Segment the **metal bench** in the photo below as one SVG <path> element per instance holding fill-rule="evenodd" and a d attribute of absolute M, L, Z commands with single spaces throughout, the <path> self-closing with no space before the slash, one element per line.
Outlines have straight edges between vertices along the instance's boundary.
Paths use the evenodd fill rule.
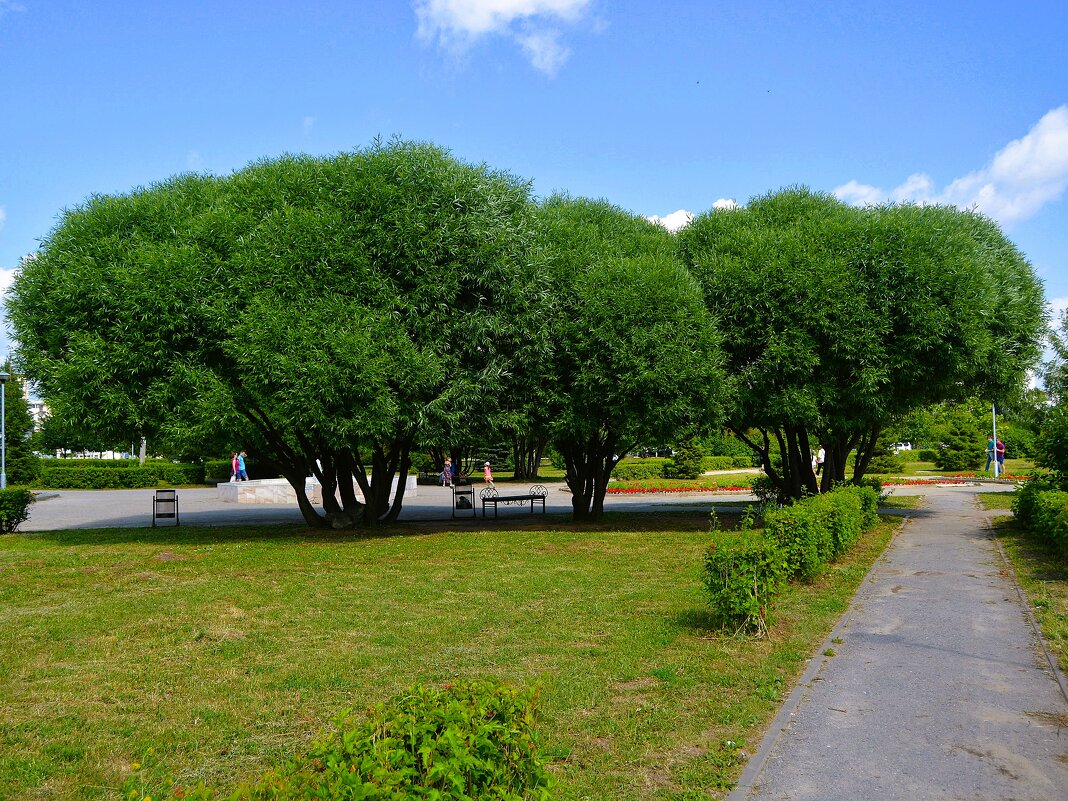
<path fill-rule="evenodd" d="M 177 491 L 173 489 L 163 489 L 155 491 L 152 501 L 152 526 L 156 527 L 158 519 L 174 519 L 176 526 L 180 524 L 178 508 L 178 498 Z"/>
<path fill-rule="evenodd" d="M 517 505 L 529 503 L 531 513 L 535 512 L 535 503 L 541 503 L 541 511 L 545 513 L 545 503 L 548 492 L 544 485 L 533 485 L 527 493 L 521 494 L 501 495 L 495 487 L 486 487 L 480 493 L 484 519 L 487 515 L 487 506 L 492 504 L 496 518 L 498 514 L 498 508 L 500 504 L 509 505 Z"/>

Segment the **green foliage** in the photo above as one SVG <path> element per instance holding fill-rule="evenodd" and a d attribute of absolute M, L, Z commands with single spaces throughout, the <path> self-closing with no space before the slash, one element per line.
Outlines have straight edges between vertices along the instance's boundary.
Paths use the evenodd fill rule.
<path fill-rule="evenodd" d="M 676 446 L 673 450 L 673 456 L 669 464 L 665 469 L 664 478 L 689 479 L 695 479 L 702 474 L 705 455 L 704 449 L 697 440 L 691 439 Z"/>
<path fill-rule="evenodd" d="M 330 157 L 288 156 L 260 161 L 226 177 L 187 175 L 119 196 L 96 196 L 65 212 L 34 258 L 25 261 L 8 298 L 9 315 L 19 346 L 17 360 L 69 423 L 121 439 L 134 430 L 183 452 L 220 453 L 222 437 L 269 457 L 296 486 L 318 460 L 328 482 L 339 482 L 344 510 L 300 507 L 309 525 L 324 526 L 347 515 L 368 525 L 397 518 L 402 498 L 388 500 L 392 478 L 409 468 L 409 451 L 426 434 L 490 425 L 516 387 L 516 367 L 546 362 L 549 341 L 543 324 L 549 284 L 534 248 L 529 185 L 515 176 L 459 161 L 431 144 L 393 141 Z M 366 503 L 356 502 L 353 475 Z M 324 502 L 337 506 L 334 494 L 324 492 Z"/>
<path fill-rule="evenodd" d="M 917 456 L 920 461 L 935 463 L 938 458 L 938 451 L 931 449 L 922 449 L 917 452 Z"/>
<path fill-rule="evenodd" d="M 725 386 L 717 331 L 698 284 L 674 259 L 671 236 L 662 228 L 605 202 L 552 197 L 539 210 L 542 241 L 553 272 L 556 344 L 552 371 L 553 389 L 545 404 L 554 448 L 564 456 L 575 519 L 599 519 L 608 479 L 618 453 L 630 452 L 638 442 L 668 442 L 683 431 L 694 432 L 714 423 Z"/>
<path fill-rule="evenodd" d="M 826 562 L 848 550 L 863 531 L 877 521 L 878 496 L 872 489 L 864 487 L 843 487 L 822 495 L 809 497 L 781 509 L 769 510 L 764 517 L 765 535 L 782 550 L 789 576 L 811 581 L 817 576 Z"/>
<path fill-rule="evenodd" d="M 1001 439 L 1006 449 L 1006 458 L 1035 458 L 1037 451 L 1037 434 L 1029 428 L 1021 424 L 1010 422 L 1003 423 L 999 421 L 997 430 L 999 439 Z"/>
<path fill-rule="evenodd" d="M 971 416 L 965 410 L 954 410 L 948 416 L 943 426 L 939 431 L 941 442 L 935 463 L 940 470 L 951 471 L 973 470 L 982 467 L 985 451 L 985 441 L 982 433 Z"/>
<path fill-rule="evenodd" d="M 1045 311 L 1042 287 L 1028 262 L 993 222 L 976 213 L 943 206 L 885 206 L 860 209 L 803 188 L 791 188 L 757 198 L 738 209 L 712 211 L 698 217 L 677 235 L 681 258 L 705 289 L 706 302 L 719 318 L 729 374 L 739 377 L 729 421 L 734 432 L 761 431 L 780 455 L 783 472 L 773 474 L 783 495 L 798 498 L 808 489 L 806 449 L 821 441 L 833 457 L 830 480 L 844 480 L 845 456 L 892 421 L 932 403 L 974 393 L 989 397 L 1009 395 L 1039 354 Z"/>
<path fill-rule="evenodd" d="M 754 452 L 750 447 L 728 432 L 714 432 L 703 439 L 703 443 L 708 454 L 712 456 L 731 456 L 737 459 L 733 466 L 753 466 Z"/>
<path fill-rule="evenodd" d="M 1048 411 L 1036 444 L 1036 464 L 1053 472 L 1059 482 L 1068 485 L 1068 404 L 1060 404 Z"/>
<path fill-rule="evenodd" d="M 620 462 L 613 468 L 612 477 L 621 481 L 635 481 L 659 478 L 664 478 L 670 460 L 663 458 L 649 457 L 638 460 L 625 460 Z"/>
<path fill-rule="evenodd" d="M 7 488 L 0 490 L 0 533 L 11 533 L 17 530 L 20 524 L 29 518 L 29 508 L 35 499 L 33 495 L 29 490 L 20 488 Z"/>
<path fill-rule="evenodd" d="M 1036 517 L 1036 510 L 1039 497 L 1046 493 L 1061 489 L 1052 476 L 1047 475 L 1029 480 L 1018 485 L 1016 491 L 1013 496 L 1011 508 L 1016 519 L 1025 526 L 1032 526 Z"/>
<path fill-rule="evenodd" d="M 874 447 L 867 471 L 871 473 L 882 474 L 902 473 L 905 468 L 905 459 L 893 449 L 894 442 L 885 436 L 881 436 Z"/>
<path fill-rule="evenodd" d="M 231 459 L 212 459 L 204 461 L 204 478 L 206 482 L 224 482 L 228 480 L 232 473 L 232 463 Z"/>
<path fill-rule="evenodd" d="M 30 438 L 34 429 L 33 419 L 27 402 L 23 396 L 23 383 L 19 376 L 12 374 L 10 363 L 5 363 L 3 368 L 10 376 L 4 388 L 5 406 L 6 475 L 9 484 L 28 484 L 33 482 L 37 476 L 39 468 L 39 458 L 34 454 Z"/>
<path fill-rule="evenodd" d="M 482 681 L 437 688 L 419 685 L 372 710 L 369 717 L 346 714 L 337 719 L 337 731 L 313 744 L 307 754 L 295 759 L 254 785 L 243 787 L 229 797 L 234 801 L 295 801 L 299 799 L 362 799 L 366 801 L 398 801 L 402 799 L 432 799 L 436 801 L 470 801 L 476 798 L 502 801 L 549 801 L 552 779 L 539 761 L 534 690 L 521 692 L 502 684 Z M 217 797 L 211 790 L 201 787 L 185 797 L 205 801 Z"/>
<path fill-rule="evenodd" d="M 768 613 L 771 600 L 787 577 L 787 563 L 784 555 L 775 542 L 758 531 L 747 530 L 736 532 L 717 532 L 705 555 L 703 581 L 712 608 L 722 622 L 762 632 L 767 631 Z"/>
<path fill-rule="evenodd" d="M 37 483 L 42 487 L 60 489 L 94 489 L 143 488 L 161 485 L 187 485 L 204 483 L 204 467 L 199 465 L 179 464 L 164 462 L 146 462 L 142 467 L 129 460 L 45 460 Z"/>
<path fill-rule="evenodd" d="M 1068 552 L 1068 492 L 1042 485 L 1036 481 L 1031 481 L 1018 491 L 1013 504 L 1013 511 L 1017 518 L 1041 539 L 1062 552 Z"/>
<path fill-rule="evenodd" d="M 704 470 L 729 470 L 735 468 L 752 468 L 752 458 L 749 456 L 706 456 L 703 461 L 702 465 Z"/>

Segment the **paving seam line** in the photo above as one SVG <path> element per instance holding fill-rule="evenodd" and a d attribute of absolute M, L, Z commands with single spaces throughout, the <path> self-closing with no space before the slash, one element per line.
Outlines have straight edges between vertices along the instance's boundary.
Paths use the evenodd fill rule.
<path fill-rule="evenodd" d="M 1030 601 L 1026 596 L 1020 583 L 1014 565 L 1008 557 L 992 525 L 992 521 L 988 519 L 987 527 L 991 534 L 991 538 L 995 544 L 1015 588 L 1022 606 L 1066 702 L 1068 704 L 1068 682 L 1060 668 L 1057 660 L 1049 649 L 1048 644 L 1035 614 Z"/>
<path fill-rule="evenodd" d="M 750 758 L 744 771 L 726 801 L 745 801 L 756 787 L 774 747 L 778 742 L 811 685 L 826 663 L 833 658 L 823 653 L 831 648 L 835 639 L 839 638 L 853 616 L 858 598 L 885 557 L 914 518 L 909 514 L 860 583 L 846 611 L 810 659 L 808 665 L 765 733 L 758 751 Z"/>

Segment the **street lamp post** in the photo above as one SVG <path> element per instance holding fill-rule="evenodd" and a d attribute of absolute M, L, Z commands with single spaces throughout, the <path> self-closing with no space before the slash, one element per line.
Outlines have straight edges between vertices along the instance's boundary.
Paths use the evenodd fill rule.
<path fill-rule="evenodd" d="M 0 489 L 6 489 L 7 485 L 6 470 L 6 406 L 5 389 L 7 381 L 10 379 L 10 374 L 6 372 L 0 372 Z"/>

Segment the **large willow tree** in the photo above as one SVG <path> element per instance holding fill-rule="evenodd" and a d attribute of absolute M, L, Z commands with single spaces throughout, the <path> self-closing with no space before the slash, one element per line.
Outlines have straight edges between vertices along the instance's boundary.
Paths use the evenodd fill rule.
<path fill-rule="evenodd" d="M 1026 260 L 991 220 L 973 212 L 942 206 L 893 206 L 858 209 L 805 189 L 790 189 L 753 199 L 746 208 L 713 211 L 699 217 L 677 237 L 682 260 L 703 285 L 707 306 L 720 318 L 729 373 L 737 379 L 737 391 L 730 415 L 731 428 L 754 448 L 782 496 L 795 498 L 818 489 L 808 455 L 823 443 L 828 460 L 821 487 L 846 479 L 848 454 L 856 450 L 851 479 L 862 478 L 883 427 L 898 416 L 932 403 L 976 395 L 993 400 L 1009 395 L 1036 361 L 1045 324 L 1042 287 Z"/>
<path fill-rule="evenodd" d="M 263 450 L 296 489 L 302 513 L 309 525 L 368 525 L 396 519 L 403 499 L 389 490 L 395 477 L 403 484 L 410 467 L 410 450 L 422 432 L 492 419 L 513 363 L 544 358 L 538 307 L 545 288 L 530 257 L 530 188 L 510 175 L 462 163 L 433 145 L 396 141 L 329 158 L 289 157 L 262 161 L 228 177 L 184 176 L 121 196 L 98 196 L 65 213 L 36 256 L 26 261 L 9 297 L 9 314 L 18 343 L 17 364 L 65 419 L 128 438 L 130 432 L 186 443 L 217 441 L 220 433 Z M 324 485 L 322 512 L 305 498 L 304 483 L 312 472 Z"/>

